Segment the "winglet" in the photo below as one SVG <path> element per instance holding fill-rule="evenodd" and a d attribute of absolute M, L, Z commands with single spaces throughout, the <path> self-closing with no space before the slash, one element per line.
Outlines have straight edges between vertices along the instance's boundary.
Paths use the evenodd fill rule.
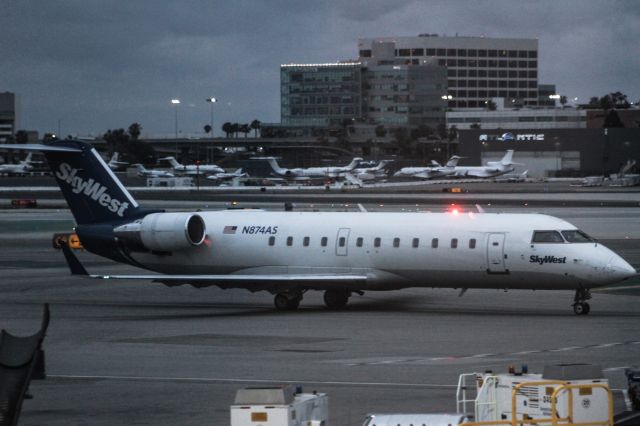
<path fill-rule="evenodd" d="M 70 269 L 72 275 L 79 275 L 88 276 L 89 274 L 72 251 L 68 244 L 62 244 L 61 247 L 68 265 Z"/>

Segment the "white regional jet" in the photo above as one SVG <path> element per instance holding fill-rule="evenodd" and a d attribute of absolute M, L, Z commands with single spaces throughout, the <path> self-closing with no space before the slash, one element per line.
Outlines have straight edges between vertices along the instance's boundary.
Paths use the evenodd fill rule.
<path fill-rule="evenodd" d="M 321 167 L 299 168 L 288 169 L 280 167 L 277 161 L 274 157 L 263 157 L 262 159 L 267 160 L 274 172 L 278 175 L 287 178 L 294 179 L 303 178 L 301 179 L 318 178 L 332 178 L 343 177 L 347 173 L 353 171 L 356 167 L 363 159 L 359 157 L 355 157 L 347 166 L 333 166 Z"/>
<path fill-rule="evenodd" d="M 173 173 L 163 170 L 156 170 L 150 169 L 152 170 L 146 169 L 141 163 L 136 163 L 131 166 L 136 167 L 137 175 L 141 177 L 174 177 Z"/>
<path fill-rule="evenodd" d="M 507 151 L 503 158 L 499 161 L 487 162 L 487 166 L 454 166 L 454 176 L 459 177 L 468 177 L 489 178 L 509 173 L 515 170 L 514 165 L 521 165 L 523 164 L 511 162 L 515 150 L 507 150 Z"/>
<path fill-rule="evenodd" d="M 453 175 L 455 172 L 455 168 L 458 162 L 463 157 L 454 156 L 443 166 L 439 165 L 437 162 L 433 161 L 433 165 L 428 167 L 403 167 L 394 174 L 395 177 L 408 177 L 426 179 L 433 179 L 445 177 Z"/>
<path fill-rule="evenodd" d="M 66 245 L 63 250 L 72 272 L 99 279 L 136 279 L 151 280 L 170 286 L 188 284 L 198 287 L 244 288 L 253 291 L 265 290 L 274 294 L 277 310 L 296 309 L 307 290 L 324 290 L 324 301 L 329 308 L 344 308 L 352 293 L 419 287 L 575 290 L 573 309 L 576 314 L 589 313 L 590 289 L 616 283 L 638 274 L 625 260 L 566 221 L 542 214 L 337 212 L 272 212 L 256 210 L 233 210 L 194 212 L 167 212 L 142 208 L 125 188 L 91 145 L 80 141 L 64 140 L 45 145 L 22 145 L 21 149 L 43 151 L 77 224 L 75 230 L 85 249 L 95 254 L 152 271 L 144 275 L 89 275 Z M 4 148 L 16 149 L 15 145 L 0 145 Z"/>
<path fill-rule="evenodd" d="M 178 174 L 188 175 L 209 174 L 224 173 L 224 169 L 214 164 L 214 165 L 203 164 L 197 165 L 184 165 L 178 162 L 172 155 L 168 157 L 158 159 L 160 160 L 164 160 L 169 162 L 173 168 L 173 171 Z"/>
<path fill-rule="evenodd" d="M 18 174 L 25 174 L 30 172 L 34 168 L 31 164 L 32 153 L 29 153 L 25 159 L 25 160 L 21 161 L 17 164 L 4 164 L 0 165 L 0 174 L 5 174 L 9 175 Z"/>

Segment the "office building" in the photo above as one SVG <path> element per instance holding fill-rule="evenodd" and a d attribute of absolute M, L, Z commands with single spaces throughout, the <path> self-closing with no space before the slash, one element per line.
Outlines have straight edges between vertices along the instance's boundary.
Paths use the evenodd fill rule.
<path fill-rule="evenodd" d="M 362 118 L 362 79 L 361 64 L 357 62 L 347 62 L 343 63 L 319 64 L 295 64 L 281 65 L 281 125 L 289 127 L 323 127 L 340 126 Z"/>
<path fill-rule="evenodd" d="M 445 122 L 447 70 L 433 61 L 426 60 L 419 64 L 405 64 L 381 53 L 375 57 L 381 60 L 375 62 L 370 58 L 366 67 L 359 62 L 349 62 L 326 64 L 290 64 L 281 66 L 281 123 L 277 125 L 266 125 L 266 134 L 285 134 L 289 136 L 319 136 L 335 130 L 363 122 L 372 126 L 383 124 L 388 127 L 417 127 L 424 125 L 434 127 Z"/>
<path fill-rule="evenodd" d="M 392 51 L 394 58 L 408 64 L 417 65 L 428 59 L 436 60 L 439 65 L 447 67 L 448 87 L 448 107 L 453 108 L 470 108 L 483 107 L 487 99 L 499 97 L 520 103 L 525 106 L 539 106 L 538 87 L 538 39 L 517 39 L 474 37 L 443 37 L 433 34 L 423 34 L 416 37 L 363 38 L 359 40 L 359 59 L 365 66 L 374 57 L 378 44 L 393 45 Z"/>
<path fill-rule="evenodd" d="M 424 59 L 414 63 L 407 63 L 395 57 L 393 43 L 376 43 L 367 59 L 363 64 L 364 82 L 364 110 L 368 122 L 374 124 L 380 124 L 391 127 L 418 127 L 422 125 L 436 127 L 440 124 L 444 124 L 444 115 L 447 105 L 446 97 L 447 93 L 447 71 L 445 67 L 441 66 L 434 60 Z"/>
<path fill-rule="evenodd" d="M 16 103 L 17 105 L 16 94 L 9 92 L 0 93 L 0 142 L 6 142 L 12 139 L 15 134 L 18 123 L 18 117 Z"/>
<path fill-rule="evenodd" d="M 446 113 L 447 127 L 454 125 L 460 130 L 475 128 L 486 129 L 525 129 L 529 128 L 548 129 L 573 128 L 587 128 L 587 111 L 572 108 L 536 109 L 505 109 L 499 108 L 494 111 L 483 109 L 465 109 L 449 111 Z"/>

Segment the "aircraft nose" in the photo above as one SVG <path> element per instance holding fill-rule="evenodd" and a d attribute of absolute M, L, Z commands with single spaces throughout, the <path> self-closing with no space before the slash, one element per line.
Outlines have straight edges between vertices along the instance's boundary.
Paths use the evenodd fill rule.
<path fill-rule="evenodd" d="M 616 255 L 611 258 L 607 264 L 607 270 L 611 276 L 619 280 L 623 280 L 631 277 L 639 273 L 628 263 L 623 259 Z"/>

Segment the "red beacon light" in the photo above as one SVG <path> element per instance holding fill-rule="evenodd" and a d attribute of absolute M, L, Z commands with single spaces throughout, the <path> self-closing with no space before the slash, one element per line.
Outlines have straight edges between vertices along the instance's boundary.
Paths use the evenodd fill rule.
<path fill-rule="evenodd" d="M 459 207 L 457 205 L 453 204 L 452 203 L 448 210 L 448 212 L 452 214 L 453 215 L 459 215 L 461 211 Z"/>

